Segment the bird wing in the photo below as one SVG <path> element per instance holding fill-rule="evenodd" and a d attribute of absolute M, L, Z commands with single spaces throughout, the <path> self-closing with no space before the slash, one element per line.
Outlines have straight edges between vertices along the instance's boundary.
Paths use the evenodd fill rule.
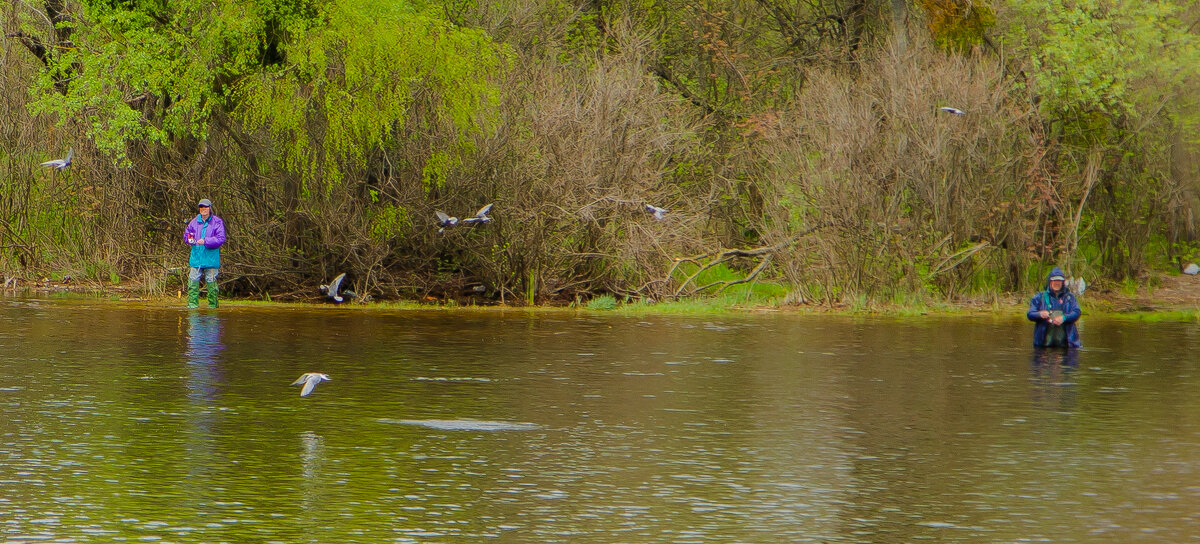
<path fill-rule="evenodd" d="M 480 209 L 477 213 L 475 217 L 477 218 L 481 218 L 487 215 L 491 210 L 494 204 L 495 203 L 489 203 Z"/>
<path fill-rule="evenodd" d="M 320 376 L 314 374 L 308 376 L 300 393 L 300 396 L 304 397 L 311 393 L 317 383 L 321 382 Z"/>
<path fill-rule="evenodd" d="M 345 276 L 345 273 L 341 273 L 330 283 L 328 292 L 333 296 L 336 297 L 341 283 Z"/>
<path fill-rule="evenodd" d="M 435 211 L 440 223 L 445 223 L 449 222 L 450 218 L 450 217 L 441 211 Z"/>
<path fill-rule="evenodd" d="M 61 165 L 65 162 L 60 159 L 53 159 L 55 160 L 48 161 L 41 163 L 41 166 L 52 166 L 56 167 Z"/>
<path fill-rule="evenodd" d="M 68 153 L 65 159 L 65 163 L 69 165 L 73 157 L 73 147 L 69 149 Z"/>
<path fill-rule="evenodd" d="M 303 383 L 307 380 L 310 375 L 310 373 L 306 373 L 301 375 L 298 379 L 290 384 L 291 385 L 293 386 L 298 385 Z"/>
<path fill-rule="evenodd" d="M 482 219 L 478 217 L 472 217 L 468 218 L 461 219 L 461 223 L 466 224 L 471 224 L 477 222 L 482 221 Z"/>

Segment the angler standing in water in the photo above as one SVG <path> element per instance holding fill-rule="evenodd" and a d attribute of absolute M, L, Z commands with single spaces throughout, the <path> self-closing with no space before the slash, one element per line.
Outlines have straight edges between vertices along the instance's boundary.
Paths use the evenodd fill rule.
<path fill-rule="evenodd" d="M 200 278 L 204 277 L 207 287 L 208 308 L 217 308 L 219 292 L 216 280 L 220 265 L 220 248 L 226 240 L 225 231 L 222 219 L 212 213 L 212 202 L 208 199 L 201 199 L 198 204 L 198 215 L 190 221 L 185 231 L 185 238 L 191 249 L 189 260 L 189 274 L 187 308 L 197 308 L 199 304 Z"/>
<path fill-rule="evenodd" d="M 1075 296 L 1066 285 L 1065 276 L 1060 268 L 1055 267 L 1048 276 L 1045 290 L 1035 295 L 1031 300 L 1027 316 L 1029 320 L 1035 322 L 1034 347 L 1058 347 L 1077 348 L 1081 346 L 1076 325 L 1077 320 L 1081 317 L 1081 311 Z"/>

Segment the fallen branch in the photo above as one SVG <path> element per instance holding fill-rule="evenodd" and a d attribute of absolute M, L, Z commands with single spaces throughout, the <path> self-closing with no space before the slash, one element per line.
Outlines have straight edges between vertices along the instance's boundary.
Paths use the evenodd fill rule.
<path fill-rule="evenodd" d="M 929 280 L 938 275 L 954 268 L 979 251 L 990 245 L 988 241 L 983 241 L 975 245 L 957 252 L 943 259 L 930 273 L 925 276 L 925 280 Z M 947 264 L 952 260 L 958 258 L 953 264 Z"/>
<path fill-rule="evenodd" d="M 721 288 L 717 291 L 717 295 L 723 292 L 728 288 L 734 285 L 748 283 L 752 281 L 768 266 L 772 259 L 772 257 L 769 253 L 746 277 L 735 280 L 724 280 L 712 282 L 703 286 L 695 288 L 692 293 L 697 293 L 702 292 L 714 286 L 721 285 Z"/>
<path fill-rule="evenodd" d="M 751 282 L 770 264 L 774 253 L 792 246 L 802 238 L 831 224 L 826 222 L 811 227 L 778 244 L 750 249 L 726 249 L 702 254 L 690 257 L 677 258 L 666 276 L 667 280 L 672 278 L 680 265 L 688 262 L 698 264 L 698 269 L 684 280 L 674 292 L 672 296 L 676 298 L 680 297 L 687 286 L 693 282 L 704 272 L 718 265 L 738 257 L 765 257 L 746 277 L 736 280 L 720 280 L 692 289 L 688 294 L 693 295 L 715 286 L 722 286 L 718 293 L 722 292 L 730 286 Z M 705 263 L 701 264 L 702 259 L 712 259 Z"/>

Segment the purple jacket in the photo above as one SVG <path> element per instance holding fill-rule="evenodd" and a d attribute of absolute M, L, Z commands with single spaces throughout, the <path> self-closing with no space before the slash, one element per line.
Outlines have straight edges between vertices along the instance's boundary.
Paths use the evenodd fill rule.
<path fill-rule="evenodd" d="M 184 237 L 185 243 L 190 237 L 196 240 L 203 238 L 206 242 L 202 245 L 192 245 L 189 260 L 189 266 L 197 268 L 220 268 L 220 248 L 224 243 L 226 239 L 224 224 L 221 218 L 215 215 L 210 215 L 208 221 L 203 221 L 199 213 L 187 226 Z"/>

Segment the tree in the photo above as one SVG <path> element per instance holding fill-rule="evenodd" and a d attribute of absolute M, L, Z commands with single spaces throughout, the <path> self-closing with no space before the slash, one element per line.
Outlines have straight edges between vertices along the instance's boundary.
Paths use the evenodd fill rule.
<path fill-rule="evenodd" d="M 1145 264 L 1145 250 L 1169 220 L 1164 208 L 1178 207 L 1177 199 L 1186 180 L 1176 178 L 1169 167 L 1172 142 L 1183 127 L 1195 127 L 1198 119 L 1191 93 L 1200 78 L 1200 45 L 1184 2 L 1161 0 L 1009 0 L 1006 6 L 1010 23 L 1003 40 L 1015 48 L 1029 93 L 1046 121 L 1050 152 L 1047 163 L 1061 201 L 1059 238 L 1069 259 L 1074 257 L 1088 231 L 1096 244 L 1092 253 L 1115 276 L 1136 277 Z"/>
<path fill-rule="evenodd" d="M 46 69 L 37 84 L 38 97 L 31 107 L 35 112 L 56 114 L 61 122 L 80 120 L 99 149 L 127 163 L 130 143 L 168 144 L 177 139 L 205 140 L 215 119 L 227 117 L 240 122 L 247 133 L 263 129 L 279 144 L 285 166 L 307 179 L 325 179 L 334 184 L 341 177 L 343 161 L 361 161 L 366 152 L 399 134 L 415 101 L 435 102 L 442 119 L 466 133 L 486 125 L 486 107 L 497 92 L 489 76 L 505 67 L 506 52 L 484 33 L 454 26 L 434 4 L 401 0 L 262 0 L 248 3 L 231 0 L 161 0 L 150 2 L 87 0 L 73 19 L 64 17 L 55 28 L 72 27 L 74 44 L 43 55 Z M 70 73 L 69 84 L 60 83 L 58 74 Z"/>

